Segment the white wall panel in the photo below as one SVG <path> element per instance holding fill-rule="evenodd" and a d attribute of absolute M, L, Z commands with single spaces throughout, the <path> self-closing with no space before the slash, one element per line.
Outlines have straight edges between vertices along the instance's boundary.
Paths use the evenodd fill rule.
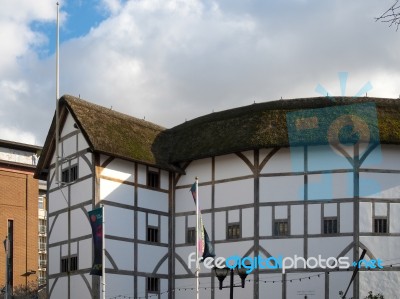
<path fill-rule="evenodd" d="M 196 250 L 195 245 L 189 245 L 191 246 L 180 247 L 176 247 L 175 250 L 176 255 L 178 255 L 183 261 L 184 265 L 183 267 L 181 263 L 178 259 L 175 259 L 175 275 L 181 275 L 188 274 L 184 267 L 184 266 L 187 267 L 192 271 L 193 275 L 196 269 L 195 260 L 195 253 Z M 193 260 L 190 266 L 188 260 L 188 259 L 192 252 L 193 254 L 194 252 L 193 256 L 192 254 Z M 201 272 L 205 271 L 205 270 L 202 263 L 200 264 L 201 270 Z"/>
<path fill-rule="evenodd" d="M 276 239 L 264 240 L 260 240 L 260 245 L 266 250 L 273 256 L 276 257 L 280 256 L 287 257 L 294 257 L 294 255 L 303 256 L 303 239 L 298 239 L 292 238 L 290 239 Z"/>
<path fill-rule="evenodd" d="M 75 154 L 77 151 L 77 137 L 74 135 L 62 141 L 62 157 L 66 157 Z"/>
<path fill-rule="evenodd" d="M 50 244 L 62 241 L 67 239 L 68 237 L 68 222 L 67 213 L 61 213 L 63 214 L 59 214 L 58 218 L 54 220 L 55 222 L 52 230 L 50 235 L 48 236 L 49 240 L 49 244 Z"/>
<path fill-rule="evenodd" d="M 288 219 L 288 206 L 286 205 L 282 206 L 275 206 L 275 219 Z"/>
<path fill-rule="evenodd" d="M 250 237 L 254 237 L 254 209 L 252 208 L 242 209 L 242 236 L 243 238 Z"/>
<path fill-rule="evenodd" d="M 385 199 L 396 199 L 400 198 L 400 174 L 380 173 L 360 173 L 360 197 L 384 198 Z"/>
<path fill-rule="evenodd" d="M 71 221 L 71 237 L 74 238 L 80 237 L 82 236 L 89 235 L 92 233 L 90 224 L 87 216 L 83 210 L 81 209 L 75 209 L 71 211 L 71 219 L 73 219 L 73 221 Z"/>
<path fill-rule="evenodd" d="M 138 191 L 138 206 L 144 208 L 160 211 L 164 212 L 168 212 L 168 194 L 151 190 L 139 188 Z"/>
<path fill-rule="evenodd" d="M 81 157 L 79 159 L 79 177 L 83 177 L 88 175 L 92 175 L 92 171 L 91 166 L 87 163 L 88 162 Z M 91 153 L 88 153 L 84 155 L 91 163 L 92 160 Z"/>
<path fill-rule="evenodd" d="M 354 218 L 353 209 L 353 203 L 341 203 L 340 206 L 340 232 L 342 233 L 346 233 L 353 232 L 353 216 Z"/>
<path fill-rule="evenodd" d="M 353 167 L 342 153 L 336 150 L 333 150 L 330 145 L 323 145 L 319 146 L 308 146 L 308 170 L 311 171 L 329 170 L 340 169 L 352 169 Z"/>
<path fill-rule="evenodd" d="M 400 164 L 399 153 L 400 147 L 397 145 L 390 145 L 382 144 L 373 150 L 365 160 L 363 164 L 362 163 L 362 168 L 382 169 L 395 170 L 400 170 Z"/>
<path fill-rule="evenodd" d="M 243 257 L 254 244 L 254 241 L 239 241 L 234 243 L 234 247 L 231 243 L 223 243 L 215 244 L 215 252 L 217 257 L 222 257 L 227 258 L 230 256 L 239 256 Z M 249 256 L 254 256 L 254 252 L 250 252 Z"/>
<path fill-rule="evenodd" d="M 88 148 L 89 146 L 85 138 L 82 133 L 79 133 L 78 136 L 78 151 L 80 151 Z"/>
<path fill-rule="evenodd" d="M 168 248 L 164 247 L 147 245 L 139 244 L 138 247 L 138 271 L 152 273 L 155 269 L 156 266 L 163 256 L 168 253 Z M 167 266 L 164 262 L 157 273 L 163 274 L 167 274 L 168 270 Z"/>
<path fill-rule="evenodd" d="M 48 267 L 48 274 L 50 275 L 60 273 L 60 267 L 61 259 L 60 252 L 60 248 L 59 246 L 55 246 L 55 247 L 48 248 L 48 256 L 49 260 Z"/>
<path fill-rule="evenodd" d="M 388 204 L 386 203 L 380 203 L 378 202 L 374 204 L 375 206 L 375 216 L 388 216 Z"/>
<path fill-rule="evenodd" d="M 92 178 L 89 178 L 85 180 L 78 183 L 73 184 L 70 189 L 71 191 L 71 205 L 74 205 L 79 204 L 86 201 L 92 200 L 93 198 L 92 189 L 93 191 L 92 182 Z"/>
<path fill-rule="evenodd" d="M 68 293 L 68 278 L 66 277 L 61 277 L 56 281 L 54 281 L 55 285 L 52 292 L 51 297 L 51 299 L 59 299 L 67 297 L 64 295 Z M 89 299 L 90 297 L 86 298 L 81 298 L 84 299 Z"/>
<path fill-rule="evenodd" d="M 175 243 L 178 244 L 182 244 L 186 243 L 185 236 L 186 235 L 185 228 L 185 217 L 181 216 L 183 217 L 176 217 L 175 220 Z"/>
<path fill-rule="evenodd" d="M 146 213 L 141 212 L 137 212 L 138 220 L 138 239 L 141 240 L 146 240 L 147 233 L 146 220 Z"/>
<path fill-rule="evenodd" d="M 329 204 L 324 204 L 324 217 L 336 217 L 337 215 L 337 204 L 335 203 L 331 203 Z"/>
<path fill-rule="evenodd" d="M 317 274 L 318 273 L 302 272 L 304 273 L 287 274 L 286 278 L 288 282 L 286 283 L 287 289 L 286 298 L 300 299 L 307 298 L 324 298 L 325 290 L 325 283 L 324 274 L 321 273 L 320 277 L 317 276 L 310 279 L 303 279 L 299 282 L 299 278 L 307 277 L 313 274 Z M 305 295 L 309 295 L 306 298 Z M 332 298 L 338 298 L 337 296 Z"/>
<path fill-rule="evenodd" d="M 309 204 L 308 207 L 308 233 L 311 234 L 320 234 L 321 232 L 321 205 L 319 204 Z"/>
<path fill-rule="evenodd" d="M 330 272 L 329 277 L 329 298 L 341 298 L 338 296 L 338 292 L 341 291 L 345 292 L 345 291 L 350 280 L 351 280 L 352 272 L 348 271 L 344 272 L 340 271 L 342 272 Z M 347 294 L 346 298 L 352 298 L 353 296 L 353 289 L 354 288 L 350 287 Z M 360 298 L 364 298 L 364 296 L 360 296 Z"/>
<path fill-rule="evenodd" d="M 161 221 L 160 225 L 161 229 L 160 239 L 161 243 L 169 243 L 168 237 L 169 233 L 168 217 L 164 216 L 162 216 L 160 217 Z"/>
<path fill-rule="evenodd" d="M 163 189 L 168 190 L 169 188 L 169 173 L 167 171 L 161 170 L 160 179 L 160 188 Z"/>
<path fill-rule="evenodd" d="M 304 206 L 302 205 L 293 205 L 289 208 L 291 208 L 291 213 L 290 226 L 291 224 L 290 231 L 291 235 L 300 235 L 304 234 Z"/>
<path fill-rule="evenodd" d="M 139 164 L 138 165 L 138 184 L 145 185 L 147 184 L 147 169 L 145 165 Z"/>
<path fill-rule="evenodd" d="M 225 240 L 226 238 L 226 212 L 216 212 L 215 215 L 215 240 Z"/>
<path fill-rule="evenodd" d="M 117 266 L 119 270 L 123 270 L 132 271 L 134 270 L 134 243 L 112 240 L 106 238 L 106 249 L 114 261 Z M 114 268 L 108 258 L 106 256 L 106 268 Z M 151 257 L 154 258 L 156 257 Z"/>
<path fill-rule="evenodd" d="M 72 298 L 83 298 L 81 299 L 91 298 L 90 290 L 89 289 L 81 275 L 71 275 L 70 283 L 71 297 Z M 86 274 L 86 276 L 84 273 L 84 275 L 91 286 L 92 278 L 90 275 Z"/>
<path fill-rule="evenodd" d="M 65 120 L 65 122 L 62 128 L 60 135 L 61 138 L 72 132 L 76 131 L 78 129 L 74 128 L 75 120 L 71 114 L 69 112 Z"/>
<path fill-rule="evenodd" d="M 159 223 L 158 219 L 158 215 L 149 213 L 148 216 L 148 225 L 153 226 L 159 227 L 158 226 Z"/>
<path fill-rule="evenodd" d="M 360 298 L 366 298 L 368 294 L 368 291 L 372 291 L 375 294 L 380 293 L 384 295 L 384 298 L 399 298 L 399 292 L 397 287 L 400 283 L 400 273 L 397 271 L 381 271 L 377 272 L 369 271 L 360 271 Z"/>
<path fill-rule="evenodd" d="M 268 283 L 259 283 L 259 290 L 260 298 L 263 298 L 264 295 L 267 298 L 281 299 L 282 297 L 282 288 L 283 284 L 280 282 L 282 279 L 282 275 L 278 274 L 279 273 L 273 274 L 265 274 L 261 273 L 259 277 L 260 280 L 268 281 Z M 246 288 L 247 286 L 247 281 L 246 283 Z M 248 298 L 252 298 L 250 297 L 245 297 Z M 271 282 L 275 281 L 275 283 Z M 301 297 L 298 298 L 301 299 Z"/>
<path fill-rule="evenodd" d="M 92 238 L 88 238 L 90 239 L 81 240 L 78 245 L 79 247 L 79 256 L 78 260 L 79 264 L 79 269 L 84 269 L 93 267 L 92 266 L 93 261 L 92 258 L 92 251 L 93 243 Z"/>
<path fill-rule="evenodd" d="M 272 208 L 270 207 L 266 207 L 262 206 L 261 208 L 260 206 L 260 217 L 259 228 L 260 236 L 271 236 L 272 234 Z"/>
<path fill-rule="evenodd" d="M 186 169 L 186 175 L 182 175 L 178 182 L 177 181 L 177 186 L 186 185 L 190 185 L 194 183 L 196 177 L 200 178 L 199 179 L 199 183 L 212 181 L 211 180 L 212 170 L 212 159 L 210 158 L 205 158 L 207 159 L 203 159 L 192 161 Z"/>
<path fill-rule="evenodd" d="M 130 185 L 120 183 L 104 179 L 100 179 L 100 200 L 106 200 L 133 206 L 134 204 L 134 187 Z"/>
<path fill-rule="evenodd" d="M 228 223 L 230 223 L 239 222 L 240 220 L 240 210 L 238 209 L 236 210 L 229 210 L 228 213 Z"/>
<path fill-rule="evenodd" d="M 231 206 L 250 203 L 254 203 L 254 183 L 253 179 L 243 180 L 237 181 L 218 184 L 215 185 L 215 207 L 222 207 Z"/>
<path fill-rule="evenodd" d="M 110 206 L 105 206 L 105 234 L 109 235 L 128 238 L 134 238 L 134 211 L 126 209 Z M 115 221 L 108 221 L 113 220 Z"/>
<path fill-rule="evenodd" d="M 308 257 L 318 257 L 319 254 L 323 258 L 334 257 L 338 257 L 339 254 L 353 241 L 353 237 L 328 237 L 324 238 L 319 237 L 315 238 L 308 238 Z"/>
<path fill-rule="evenodd" d="M 304 157 L 303 148 L 297 147 L 292 148 L 282 148 L 276 153 L 270 159 L 260 173 L 287 173 L 303 171 L 304 169 Z"/>
<path fill-rule="evenodd" d="M 116 179 L 133 183 L 134 181 L 135 163 L 119 159 L 114 159 L 105 167 L 107 168 L 103 168 L 101 172 L 101 175 Z"/>
<path fill-rule="evenodd" d="M 360 202 L 359 208 L 360 212 L 359 219 L 359 231 L 362 232 L 372 232 L 372 203 L 366 202 Z"/>
<path fill-rule="evenodd" d="M 68 207 L 67 201 L 68 201 L 66 188 L 64 188 L 63 191 L 65 195 L 65 198 L 63 194 L 60 190 L 59 190 L 51 192 L 49 196 L 48 205 L 48 209 L 49 213 L 55 212 Z"/>
<path fill-rule="evenodd" d="M 106 289 L 106 294 L 107 298 L 123 298 L 123 296 L 134 298 L 134 276 L 126 275 L 121 275 L 113 274 L 109 273 L 111 274 L 107 274 L 106 279 L 107 286 Z M 78 298 L 80 297 L 75 297 Z"/>
<path fill-rule="evenodd" d="M 397 264 L 399 258 L 399 254 L 398 250 L 400 247 L 400 238 L 394 236 L 390 237 L 386 236 L 373 236 L 375 237 L 360 236 L 360 242 L 362 242 L 374 256 L 378 259 L 378 258 L 382 260 L 384 265 L 389 263 L 394 263 L 392 259 L 395 259 Z M 382 246 L 383 243 L 386 246 Z"/>
<path fill-rule="evenodd" d="M 252 175 L 252 172 L 245 162 L 235 154 L 226 155 L 215 157 L 215 179 L 218 180 L 233 178 L 243 176 Z M 253 164 L 252 160 L 249 161 Z"/>
<path fill-rule="evenodd" d="M 308 176 L 308 196 L 309 200 L 328 200 L 340 198 L 346 198 L 353 197 L 353 173 L 326 173 L 324 174 L 316 174 Z"/>
<path fill-rule="evenodd" d="M 260 177 L 260 202 L 268 202 L 291 201 L 295 201 L 304 200 L 304 175 L 299 175 L 295 176 L 291 176 L 269 177 Z"/>
<path fill-rule="evenodd" d="M 389 232 L 392 233 L 400 233 L 400 216 L 399 218 L 400 212 L 400 204 L 396 203 L 392 203 L 391 205 L 390 203 L 390 227 Z"/>

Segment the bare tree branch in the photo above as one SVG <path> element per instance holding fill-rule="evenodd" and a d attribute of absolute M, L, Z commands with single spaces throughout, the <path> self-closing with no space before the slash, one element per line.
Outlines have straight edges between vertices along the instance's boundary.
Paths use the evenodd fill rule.
<path fill-rule="evenodd" d="M 400 24 L 400 5 L 399 0 L 396 0 L 394 4 L 378 18 L 375 18 L 376 21 L 380 21 L 382 22 L 389 23 L 389 27 L 394 26 L 392 27 L 396 27 L 396 31 L 398 31 Z"/>

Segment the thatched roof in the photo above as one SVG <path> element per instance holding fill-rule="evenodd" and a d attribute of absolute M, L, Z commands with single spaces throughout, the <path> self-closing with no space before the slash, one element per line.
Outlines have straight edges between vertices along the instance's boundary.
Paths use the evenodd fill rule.
<path fill-rule="evenodd" d="M 380 143 L 400 144 L 400 100 L 396 99 L 335 97 L 331 98 L 323 97 L 283 100 L 260 103 L 209 114 L 186 122 L 171 129 L 166 129 L 152 123 L 139 119 L 66 95 L 61 98 L 60 105 L 62 109 L 70 111 L 89 143 L 91 150 L 126 159 L 160 167 L 169 170 L 180 171 L 177 165 L 181 162 L 246 150 L 306 144 L 323 144 L 329 142 L 326 131 L 335 119 L 345 112 L 356 115 L 369 125 L 361 129 L 370 133 L 369 138 Z M 313 126 L 313 116 L 321 130 L 306 130 L 300 134 L 294 132 L 298 125 L 296 119 L 301 118 L 306 126 Z M 54 120 L 43 150 L 44 156 L 52 152 L 51 145 L 54 141 Z M 39 161 L 38 169 L 48 166 L 49 160 L 42 155 Z M 361 133 L 361 139 L 365 134 Z"/>
<path fill-rule="evenodd" d="M 320 127 L 326 127 L 336 116 L 340 115 L 340 109 L 323 111 L 320 108 L 357 104 L 374 103 L 377 113 L 377 117 L 366 107 L 365 111 L 357 111 L 359 106 L 354 106 L 346 112 L 356 113 L 366 121 L 374 133 L 378 132 L 376 128 L 376 118 L 378 122 L 379 136 L 371 134 L 374 138 L 378 137 L 382 143 L 400 144 L 400 99 L 390 99 L 363 97 L 316 97 L 314 98 L 306 98 L 265 102 L 209 114 L 184 123 L 167 131 L 170 143 L 170 155 L 168 160 L 174 163 L 240 151 L 255 149 L 277 147 L 286 147 L 290 145 L 311 144 L 327 144 L 327 136 L 326 131 L 322 130 L 317 133 L 303 134 L 304 140 L 289 140 L 288 136 L 287 117 L 288 113 L 295 112 L 306 117 L 310 116 L 307 109 L 318 109 L 318 118 L 320 122 Z"/>

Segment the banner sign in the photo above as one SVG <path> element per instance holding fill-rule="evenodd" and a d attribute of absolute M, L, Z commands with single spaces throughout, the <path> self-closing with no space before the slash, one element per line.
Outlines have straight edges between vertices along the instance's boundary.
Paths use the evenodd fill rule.
<path fill-rule="evenodd" d="M 102 265 L 103 243 L 103 208 L 98 208 L 88 212 L 91 226 L 92 227 L 92 231 L 94 247 L 94 254 L 93 265 L 89 275 L 95 275 L 102 276 Z"/>

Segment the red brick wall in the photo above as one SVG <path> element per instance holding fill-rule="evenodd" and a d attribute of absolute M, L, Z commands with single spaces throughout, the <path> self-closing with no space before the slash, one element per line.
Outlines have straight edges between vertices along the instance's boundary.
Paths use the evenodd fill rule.
<path fill-rule="evenodd" d="M 25 172 L 12 169 L 7 170 L 3 168 L 0 171 L 0 241 L 2 243 L 7 234 L 7 223 L 8 219 L 12 219 L 14 224 L 14 243 L 13 272 L 14 287 L 37 281 L 37 274 L 26 276 L 23 275 L 31 270 L 37 271 L 38 267 L 38 181 L 33 178 L 33 172 L 27 171 Z M 1 243 L 0 257 L 0 285 L 4 285 L 5 281 L 5 253 L 4 246 Z"/>

